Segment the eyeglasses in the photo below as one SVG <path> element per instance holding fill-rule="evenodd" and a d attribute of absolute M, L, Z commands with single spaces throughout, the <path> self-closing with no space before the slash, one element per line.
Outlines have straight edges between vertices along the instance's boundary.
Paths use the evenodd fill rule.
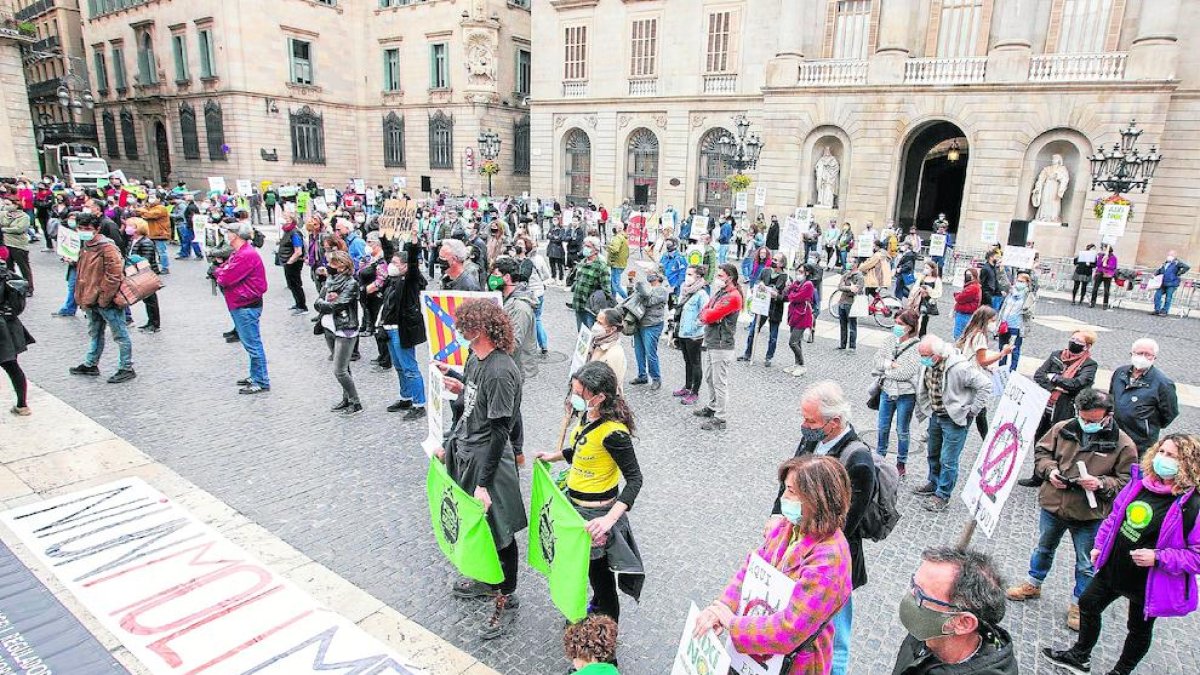
<path fill-rule="evenodd" d="M 916 598 L 919 606 L 924 607 L 926 603 L 940 606 L 951 610 L 960 612 L 965 611 L 962 607 L 930 596 L 924 592 L 915 580 L 915 575 L 912 576 L 910 584 L 910 591 Z"/>

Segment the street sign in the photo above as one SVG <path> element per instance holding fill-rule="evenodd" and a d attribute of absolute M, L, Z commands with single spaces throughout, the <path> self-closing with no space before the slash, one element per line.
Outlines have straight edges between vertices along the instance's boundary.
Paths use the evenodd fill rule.
<path fill-rule="evenodd" d="M 1025 457 L 1036 440 L 1035 433 L 1050 394 L 1027 377 L 1014 372 L 1009 378 L 980 451 L 964 485 L 962 498 L 979 527 L 989 537 L 993 536 L 1004 504 L 1010 495 Z"/>

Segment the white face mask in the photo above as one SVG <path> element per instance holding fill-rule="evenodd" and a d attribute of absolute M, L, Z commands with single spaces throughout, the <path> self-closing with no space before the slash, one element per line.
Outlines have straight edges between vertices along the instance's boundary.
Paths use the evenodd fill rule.
<path fill-rule="evenodd" d="M 1130 360 L 1131 364 L 1135 369 L 1144 371 L 1149 369 L 1153 364 L 1153 360 L 1142 355 L 1133 355 Z"/>
<path fill-rule="evenodd" d="M 398 265 L 393 263 L 389 263 L 387 267 L 387 273 L 389 277 L 396 277 L 400 276 L 401 272 Z"/>

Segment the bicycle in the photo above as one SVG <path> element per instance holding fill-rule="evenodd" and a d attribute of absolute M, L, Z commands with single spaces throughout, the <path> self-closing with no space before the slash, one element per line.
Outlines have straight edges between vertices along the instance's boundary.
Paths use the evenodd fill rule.
<path fill-rule="evenodd" d="M 890 329 L 895 325 L 895 318 L 903 309 L 903 302 L 888 293 L 883 289 L 875 289 L 868 302 L 868 313 L 879 327 Z M 827 309 L 832 316 L 837 316 L 836 302 L 841 293 L 833 291 L 827 303 Z"/>

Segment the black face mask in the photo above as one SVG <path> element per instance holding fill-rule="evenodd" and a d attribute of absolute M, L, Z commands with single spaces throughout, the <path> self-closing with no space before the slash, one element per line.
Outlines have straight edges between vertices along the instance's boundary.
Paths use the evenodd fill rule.
<path fill-rule="evenodd" d="M 1073 354 L 1078 354 L 1083 352 L 1085 348 L 1085 345 L 1077 342 L 1071 341 L 1068 345 L 1068 351 Z"/>

